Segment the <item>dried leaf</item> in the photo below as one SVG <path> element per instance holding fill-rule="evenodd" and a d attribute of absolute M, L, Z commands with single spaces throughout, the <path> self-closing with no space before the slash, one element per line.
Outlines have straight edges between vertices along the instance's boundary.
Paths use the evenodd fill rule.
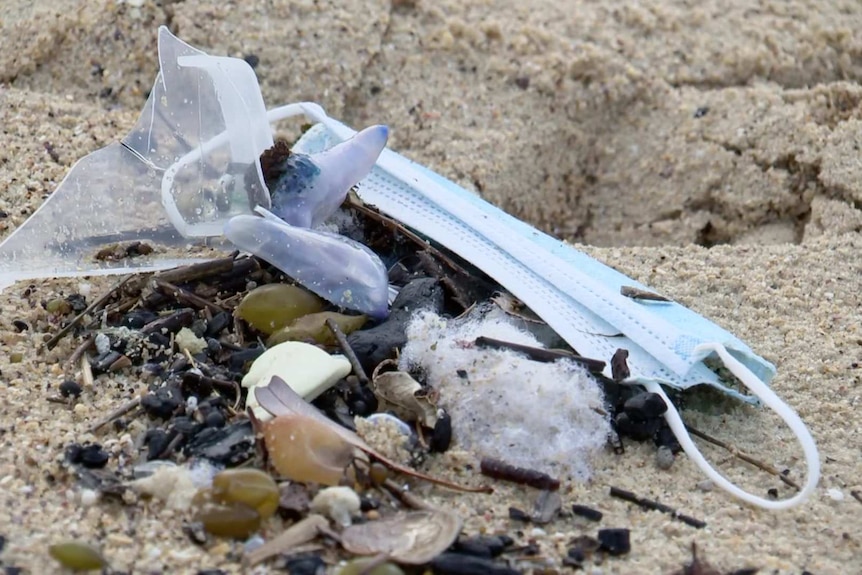
<path fill-rule="evenodd" d="M 346 468 L 356 457 L 356 447 L 335 431 L 332 426 L 302 414 L 283 414 L 262 425 L 262 431 L 268 455 L 273 466 L 279 474 L 294 481 L 320 483 L 326 485 L 338 485 L 344 476 Z"/>
<path fill-rule="evenodd" d="M 436 403 L 436 394 L 426 389 L 406 372 L 398 371 L 390 371 L 382 373 L 375 373 L 372 382 L 372 390 L 379 401 L 392 408 L 393 412 L 402 420 L 410 422 L 417 421 L 426 427 L 433 429 L 436 425 L 438 414 Z"/>
<path fill-rule="evenodd" d="M 273 556 L 284 553 L 317 537 L 321 529 L 328 529 L 328 521 L 321 515 L 313 514 L 290 527 L 278 536 L 261 546 L 246 554 L 246 562 L 250 565 L 254 565 Z"/>
<path fill-rule="evenodd" d="M 344 530 L 341 535 L 342 546 L 349 552 L 360 555 L 374 555 L 383 553 L 400 563 L 415 565 L 423 564 L 428 562 L 451 546 L 461 531 L 462 521 L 456 514 L 440 510 L 403 513 L 379 520 L 351 526 Z"/>
<path fill-rule="evenodd" d="M 276 421 L 280 416 L 292 414 L 305 416 L 327 425 L 345 441 L 391 469 L 410 476 L 460 491 L 489 493 L 494 490 L 488 486 L 470 487 L 457 485 L 445 480 L 423 474 L 389 459 L 369 446 L 366 442 L 355 433 L 333 422 L 295 392 L 284 380 L 277 376 L 273 376 L 269 384 L 263 387 L 259 386 L 254 388 L 254 392 L 259 403 L 264 409 L 276 416 Z M 270 449 L 268 442 L 266 449 Z"/>

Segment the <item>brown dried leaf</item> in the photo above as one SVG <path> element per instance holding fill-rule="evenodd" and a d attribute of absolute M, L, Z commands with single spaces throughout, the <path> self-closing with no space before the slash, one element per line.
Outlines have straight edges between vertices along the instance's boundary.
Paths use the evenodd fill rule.
<path fill-rule="evenodd" d="M 317 419 L 301 414 L 294 413 L 281 415 L 262 425 L 262 433 L 270 461 L 279 474 L 294 481 L 320 483 L 326 485 L 338 485 L 344 476 L 346 468 L 356 457 L 356 447 L 335 431 L 332 426 Z"/>
<path fill-rule="evenodd" d="M 364 440 L 355 433 L 330 420 L 313 406 L 296 393 L 285 381 L 277 376 L 273 376 L 268 385 L 255 387 L 254 392 L 260 405 L 278 418 L 284 415 L 302 415 L 328 426 L 345 441 L 391 469 L 410 476 L 460 491 L 489 493 L 494 490 L 489 486 L 471 487 L 457 485 L 445 480 L 423 474 L 401 464 L 389 459 L 369 446 Z M 267 450 L 272 449 L 267 441 Z"/>
<path fill-rule="evenodd" d="M 456 514 L 439 510 L 404 513 L 379 520 L 350 526 L 341 533 L 341 545 L 349 552 L 360 555 L 375 555 L 383 553 L 400 563 L 415 565 L 427 563 L 451 546 L 461 531 L 462 521 Z"/>
<path fill-rule="evenodd" d="M 438 411 L 436 405 L 436 394 L 431 393 L 407 373 L 400 371 L 390 371 L 375 374 L 372 381 L 372 390 L 377 398 L 386 405 L 390 406 L 396 415 L 403 420 L 410 422 L 417 421 L 426 427 L 434 429 L 438 416 Z"/>

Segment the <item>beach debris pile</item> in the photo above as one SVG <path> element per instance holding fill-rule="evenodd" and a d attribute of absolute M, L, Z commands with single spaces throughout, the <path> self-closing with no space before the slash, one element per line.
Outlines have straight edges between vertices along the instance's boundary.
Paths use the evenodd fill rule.
<path fill-rule="evenodd" d="M 313 293 L 285 272 L 284 260 L 240 253 L 160 272 L 128 275 L 90 304 L 78 293 L 54 313 L 63 326 L 45 345 L 49 350 L 67 335 L 76 341 L 70 362 L 78 370 L 62 386 L 58 404 L 83 402 L 114 378 L 146 380 L 150 389 L 89 426 L 88 432 L 104 436 L 119 430 L 134 430 L 133 456 L 109 454 L 96 443 L 69 445 L 65 463 L 89 499 L 109 498 L 132 506 L 149 497 L 188 516 L 186 531 L 192 541 L 205 547 L 220 537 L 244 542 L 238 561 L 340 565 L 341 572 L 350 573 L 380 563 L 396 574 L 400 565 L 429 565 L 435 572 L 516 573 L 546 561 L 534 544 L 506 534 L 465 534 L 458 514 L 430 506 L 409 486 L 424 483 L 479 495 L 491 491 L 491 481 L 507 480 L 535 487 L 537 494 L 533 513 L 510 511 L 510 518 L 540 525 L 579 515 L 601 520 L 601 513 L 579 504 L 566 511 L 559 493 L 560 482 L 589 478 L 589 460 L 606 447 L 616 420 L 631 416 L 640 439 L 658 437 L 662 428 L 656 401 L 600 375 L 605 361 L 579 357 L 527 308 L 473 266 L 366 205 L 353 193 L 345 196 L 337 220 L 348 225 L 313 233 L 342 234 L 386 264 L 387 313 L 363 313 L 344 305 L 344 291 Z M 608 528 L 573 544 L 568 563 L 581 564 L 600 555 L 623 555 L 630 549 L 627 529 Z M 51 551 L 63 565 L 97 565 L 92 548 L 67 541 Z M 442 463 L 448 453 L 481 460 L 475 468 Z M 318 253 L 325 274 L 335 278 L 340 272 Z"/>

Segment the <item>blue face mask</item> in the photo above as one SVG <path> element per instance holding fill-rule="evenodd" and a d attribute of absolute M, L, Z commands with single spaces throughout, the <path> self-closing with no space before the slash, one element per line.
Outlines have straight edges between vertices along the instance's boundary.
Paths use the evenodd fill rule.
<path fill-rule="evenodd" d="M 799 417 L 767 387 L 776 369 L 737 338 L 705 318 L 676 303 L 635 300 L 620 295 L 622 285 L 648 289 L 594 259 L 512 217 L 454 183 L 385 148 L 359 185 L 361 199 L 470 261 L 530 307 L 583 356 L 608 360 L 619 347 L 627 350 L 631 376 L 625 381 L 661 395 L 669 407 L 665 417 L 687 455 L 718 485 L 747 502 L 769 509 L 788 508 L 805 500 L 816 487 L 820 471 L 818 454 L 812 437 Z M 266 112 L 253 71 L 241 59 L 212 57 L 179 41 L 163 27 L 159 34 L 160 74 L 135 130 L 122 141 L 82 158 L 47 202 L 0 246 L 0 287 L 22 278 L 134 271 L 128 267 L 98 268 L 82 259 L 87 238 L 169 225 L 171 240 L 221 235 L 225 229 L 240 243 L 248 239 L 250 252 L 266 244 L 266 258 L 293 264 L 277 240 L 317 241 L 338 255 L 362 248 L 300 226 L 313 224 L 331 207 L 315 204 L 313 213 L 306 211 L 308 197 L 297 192 L 294 203 L 271 205 L 263 186 L 258 156 L 273 143 L 270 124 L 290 116 L 304 115 L 317 122 L 293 149 L 313 157 L 357 135 L 354 130 L 329 117 L 316 103 L 298 103 Z M 766 500 L 741 490 L 716 472 L 698 451 L 661 385 L 682 389 L 705 383 L 747 402 L 765 404 L 779 414 L 802 443 L 808 469 L 807 483 L 795 497 L 780 501 Z M 351 272 L 345 296 L 367 284 L 369 311 L 385 314 L 385 271 L 367 254 L 368 263 Z M 298 227 L 271 216 L 265 226 L 250 214 L 254 207 L 275 209 Z M 707 362 L 716 362 L 735 376 L 750 395 L 726 383 Z M 170 267 L 178 261 L 144 262 L 136 271 Z M 331 280 L 314 276 L 312 284 Z"/>
<path fill-rule="evenodd" d="M 805 500 L 817 486 L 820 470 L 819 456 L 813 438 L 797 414 L 766 385 L 776 373 L 775 366 L 758 356 L 735 336 L 700 315 L 676 303 L 631 299 L 620 294 L 623 285 L 650 291 L 636 281 L 511 216 L 450 181 L 387 149 L 381 154 L 374 169 L 358 188 L 363 200 L 470 261 L 531 308 L 584 357 L 608 359 L 620 348 L 627 349 L 631 375 L 625 383 L 638 384 L 662 396 L 668 406 L 665 418 L 688 456 L 711 480 L 742 500 L 769 509 L 789 508 Z M 680 417 L 661 385 L 682 389 L 702 384 L 710 385 L 741 400 L 755 404 L 762 403 L 776 411 L 799 439 L 805 453 L 808 475 L 805 485 L 796 496 L 782 501 L 767 500 L 744 491 L 724 478 L 708 463 L 692 441 Z M 298 142 L 297 149 L 309 153 L 322 150 L 356 133 L 328 116 L 315 104 L 301 104 L 302 112 L 320 123 Z M 745 395 L 722 379 L 707 363 L 718 364 L 734 375 L 749 393 Z M 283 115 L 274 109 L 269 116 L 276 120 Z"/>

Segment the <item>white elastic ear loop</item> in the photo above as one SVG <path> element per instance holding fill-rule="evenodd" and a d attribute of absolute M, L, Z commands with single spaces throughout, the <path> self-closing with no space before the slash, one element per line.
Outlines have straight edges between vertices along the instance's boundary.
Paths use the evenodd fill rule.
<path fill-rule="evenodd" d="M 762 508 L 774 510 L 791 508 L 805 501 L 814 490 L 819 480 L 820 472 L 820 464 L 819 455 L 813 438 L 805 425 L 796 413 L 746 367 L 729 353 L 723 345 L 712 343 L 706 343 L 695 347 L 695 354 L 704 356 L 714 351 L 719 357 L 724 365 L 753 393 L 767 406 L 772 409 L 781 417 L 798 439 L 805 455 L 807 467 L 807 479 L 802 489 L 792 498 L 777 501 L 765 499 L 745 491 L 729 481 L 711 466 L 698 449 L 690 437 L 680 416 L 660 385 L 655 381 L 647 381 L 641 382 L 648 390 L 661 396 L 668 408 L 665 414 L 666 421 L 689 458 L 717 485 L 742 500 Z"/>

